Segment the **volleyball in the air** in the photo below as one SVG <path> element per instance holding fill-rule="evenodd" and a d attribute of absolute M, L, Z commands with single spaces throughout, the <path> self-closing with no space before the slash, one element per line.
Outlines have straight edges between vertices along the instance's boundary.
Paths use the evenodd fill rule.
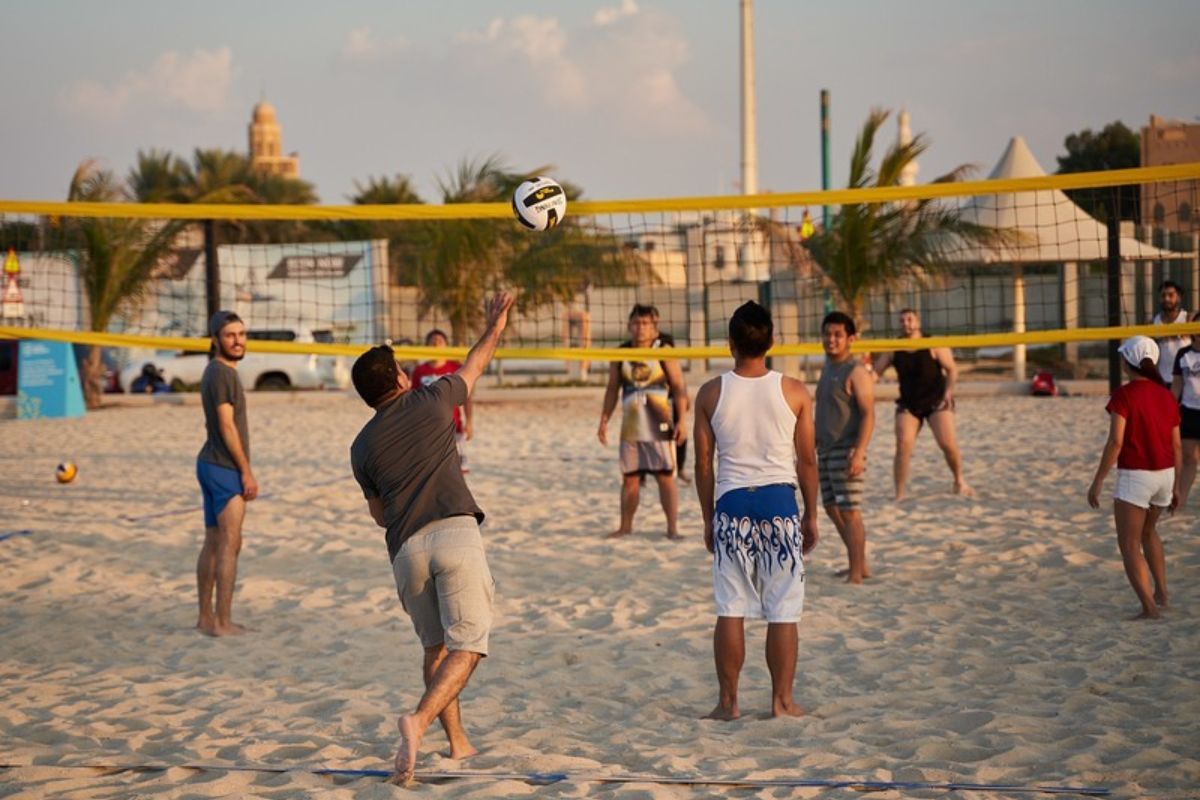
<path fill-rule="evenodd" d="M 521 225 L 531 230 L 543 231 L 554 227 L 562 221 L 566 211 L 567 199 L 563 188 L 552 179 L 544 177 L 535 177 L 520 184 L 514 192 L 512 206 L 514 214 Z"/>
<path fill-rule="evenodd" d="M 71 462 L 62 462 L 56 468 L 55 475 L 58 482 L 64 484 L 72 482 L 75 478 L 77 474 L 77 468 L 75 464 Z"/>

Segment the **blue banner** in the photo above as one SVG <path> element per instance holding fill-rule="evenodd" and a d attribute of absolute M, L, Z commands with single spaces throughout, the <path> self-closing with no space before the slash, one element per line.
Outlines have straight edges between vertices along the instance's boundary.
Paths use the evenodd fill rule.
<path fill-rule="evenodd" d="M 22 340 L 20 344 L 18 358 L 17 418 L 24 419 L 82 417 L 85 409 L 80 378 L 72 346 L 68 343 L 33 340 Z"/>

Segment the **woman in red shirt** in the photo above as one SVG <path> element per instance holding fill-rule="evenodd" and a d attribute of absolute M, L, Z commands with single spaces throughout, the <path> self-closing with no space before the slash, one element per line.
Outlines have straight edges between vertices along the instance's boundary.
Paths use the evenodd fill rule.
<path fill-rule="evenodd" d="M 1110 415 L 1110 432 L 1088 495 L 1088 502 L 1094 508 L 1099 508 L 1099 497 L 1105 477 L 1116 462 L 1117 478 L 1114 494 L 1114 516 L 1125 572 L 1142 605 L 1142 612 L 1135 619 L 1159 618 L 1159 608 L 1168 604 L 1163 546 L 1156 530 L 1156 523 L 1164 508 L 1173 512 L 1178 503 L 1181 459 L 1180 416 L 1174 397 L 1162 381 L 1157 366 L 1160 351 L 1153 339 L 1136 335 L 1124 342 L 1119 349 L 1125 371 L 1131 380 L 1114 392 L 1106 408 Z"/>

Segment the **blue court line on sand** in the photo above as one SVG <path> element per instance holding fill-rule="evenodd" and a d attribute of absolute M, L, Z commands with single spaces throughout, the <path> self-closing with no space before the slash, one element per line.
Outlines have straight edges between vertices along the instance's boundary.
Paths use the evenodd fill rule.
<path fill-rule="evenodd" d="M 31 536 L 34 531 L 27 529 L 21 529 L 0 534 L 0 541 L 2 541 L 19 536 Z"/>
<path fill-rule="evenodd" d="M 552 772 L 418 771 L 415 780 L 518 780 L 533 785 L 548 785 L 561 782 L 671 785 L 758 788 L 795 788 L 850 789 L 860 791 L 910 790 L 979 791 L 1107 797 L 1112 791 L 1105 787 L 1071 786 L 1032 786 L 954 782 L 921 782 L 861 780 L 716 778 L 697 776 L 669 776 L 622 774 L 606 776 Z M 280 767 L 266 766 L 186 764 L 176 765 L 120 765 L 97 764 L 93 765 L 9 764 L 0 763 L 0 770 L 24 768 L 67 769 L 86 769 L 110 772 L 153 772 L 181 769 L 205 771 L 253 772 L 279 774 L 293 771 L 333 777 L 364 778 L 389 778 L 392 770 L 323 768 L 307 766 Z"/>
<path fill-rule="evenodd" d="M 203 507 L 198 505 L 181 508 L 161 511 L 139 516 L 122 515 L 121 520 L 128 522 L 139 522 L 183 514 L 200 512 Z M 260 494 L 256 500 L 265 500 L 272 499 L 280 495 L 302 490 L 315 488 L 339 482 L 352 476 L 344 475 L 334 478 L 294 487 L 278 492 Z"/>

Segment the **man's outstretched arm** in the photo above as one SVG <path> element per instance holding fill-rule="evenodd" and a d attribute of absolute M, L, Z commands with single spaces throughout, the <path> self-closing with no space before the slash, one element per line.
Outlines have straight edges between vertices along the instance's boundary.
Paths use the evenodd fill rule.
<path fill-rule="evenodd" d="M 514 302 L 513 296 L 507 292 L 499 292 L 487 302 L 487 324 L 484 332 L 469 352 L 462 367 L 456 373 L 465 381 L 468 395 L 473 391 L 475 384 L 490 362 L 498 345 L 502 333 L 507 323 L 508 314 Z"/>

